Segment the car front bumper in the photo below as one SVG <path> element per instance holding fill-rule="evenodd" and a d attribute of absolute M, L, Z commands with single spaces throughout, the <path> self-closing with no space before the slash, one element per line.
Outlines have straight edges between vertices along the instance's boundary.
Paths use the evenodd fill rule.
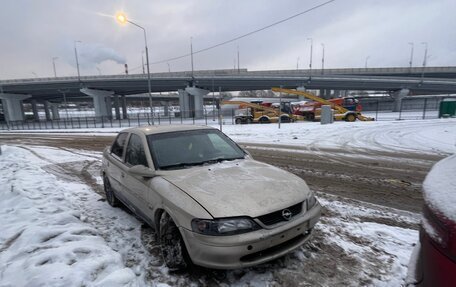
<path fill-rule="evenodd" d="M 312 208 L 302 215 L 285 224 L 272 229 L 262 229 L 242 234 L 229 236 L 213 236 L 203 235 L 184 228 L 180 228 L 190 256 L 194 264 L 210 268 L 219 269 L 232 269 L 251 266 L 266 262 L 282 256 L 300 246 L 310 238 L 314 226 L 318 220 L 321 214 L 321 205 L 317 202 Z"/>

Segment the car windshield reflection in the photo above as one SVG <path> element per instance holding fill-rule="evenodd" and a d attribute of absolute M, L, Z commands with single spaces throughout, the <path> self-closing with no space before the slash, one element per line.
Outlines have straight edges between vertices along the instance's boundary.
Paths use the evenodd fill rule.
<path fill-rule="evenodd" d="M 179 169 L 199 165 L 213 164 L 225 161 L 230 161 L 244 158 L 246 153 L 231 140 L 218 130 L 193 130 L 191 131 L 175 132 L 159 134 L 152 134 L 147 137 L 150 150 L 154 160 L 154 163 L 157 169 Z"/>

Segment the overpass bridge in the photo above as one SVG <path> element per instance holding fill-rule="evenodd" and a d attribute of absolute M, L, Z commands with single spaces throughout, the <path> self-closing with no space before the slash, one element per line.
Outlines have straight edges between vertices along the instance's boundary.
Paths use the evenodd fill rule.
<path fill-rule="evenodd" d="M 392 93 L 400 101 L 405 95 L 456 93 L 456 67 L 403 68 L 335 69 L 249 71 L 245 69 L 237 70 L 211 70 L 188 72 L 156 73 L 151 74 L 151 89 L 153 93 L 178 91 L 181 110 L 194 110 L 197 117 L 203 110 L 203 98 L 209 91 L 228 91 L 267 90 L 275 86 L 282 86 L 286 88 L 293 88 L 302 87 L 306 89 L 333 90 L 359 90 L 380 91 Z M 92 98 L 97 116 L 111 116 L 111 106 L 114 102 L 116 117 L 120 117 L 119 106 L 121 104 L 126 115 L 126 96 L 144 93 L 148 91 L 147 74 L 135 74 L 133 75 L 117 75 L 49 78 L 6 80 L 0 81 L 0 94 L 7 119 L 11 121 L 23 120 L 22 101 L 31 102 L 35 114 L 37 102 L 43 103 L 46 110 L 50 104 L 62 102 L 64 97 L 74 100 L 83 98 L 88 99 Z M 164 95 L 159 101 L 168 100 Z"/>

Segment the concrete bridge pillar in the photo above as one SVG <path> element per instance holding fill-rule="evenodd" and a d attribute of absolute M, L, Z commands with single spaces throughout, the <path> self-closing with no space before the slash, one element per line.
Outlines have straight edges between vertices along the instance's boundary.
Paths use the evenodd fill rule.
<path fill-rule="evenodd" d="M 123 97 L 122 95 L 122 109 L 123 119 L 127 119 L 128 118 L 127 109 L 127 102 L 125 94 Z"/>
<path fill-rule="evenodd" d="M 325 89 L 324 96 L 323 94 L 323 99 L 331 99 L 331 94 L 332 90 L 330 89 Z"/>
<path fill-rule="evenodd" d="M 20 94 L 16 94 L 0 93 L 0 98 L 2 101 L 2 103 L 5 115 L 5 119 L 8 121 L 22 121 L 25 119 L 22 102 L 23 100 L 31 97 L 31 95 Z"/>
<path fill-rule="evenodd" d="M 190 107 L 189 103 L 190 99 L 190 95 L 184 90 L 180 89 L 178 90 L 179 98 L 180 112 L 182 116 L 183 117 L 185 118 L 190 116 Z"/>
<path fill-rule="evenodd" d="M 31 100 L 32 109 L 34 118 L 35 121 L 39 121 L 40 120 L 37 106 L 37 101 L 35 100 Z"/>
<path fill-rule="evenodd" d="M 85 94 L 93 98 L 95 113 L 96 117 L 105 117 L 112 118 L 112 111 L 111 96 L 115 93 L 112 91 L 99 90 L 87 88 L 83 88 L 79 90 Z"/>
<path fill-rule="evenodd" d="M 185 90 L 187 93 L 193 96 L 193 104 L 195 116 L 195 118 L 203 118 L 204 116 L 204 104 L 203 106 L 204 101 L 203 99 L 205 95 L 207 95 L 210 91 L 195 87 L 186 87 Z"/>
<path fill-rule="evenodd" d="M 60 118 L 58 106 L 60 105 L 57 103 L 51 103 L 52 119 L 53 120 L 59 120 Z"/>
<path fill-rule="evenodd" d="M 299 86 L 295 89 L 298 91 L 306 91 L 306 88 L 303 86 Z M 306 97 L 302 96 L 299 95 L 298 98 L 299 101 L 304 101 L 308 100 Z"/>
<path fill-rule="evenodd" d="M 402 89 L 393 93 L 392 96 L 394 99 L 393 108 L 393 112 L 398 112 L 401 110 L 402 100 L 405 97 L 410 93 L 409 89 Z"/>
<path fill-rule="evenodd" d="M 164 112 L 164 116 L 166 116 L 166 118 L 169 114 L 169 101 L 161 101 L 161 105 L 163 106 Z"/>
<path fill-rule="evenodd" d="M 319 92 L 319 96 L 320 98 L 324 98 L 325 90 L 324 89 L 320 89 Z"/>
<path fill-rule="evenodd" d="M 116 120 L 120 120 L 121 119 L 119 103 L 119 97 L 118 95 L 114 95 L 113 98 L 114 98 L 114 102 L 115 116 Z"/>
<path fill-rule="evenodd" d="M 50 106 L 49 108 L 50 103 L 48 101 L 44 101 L 43 103 L 44 107 L 45 115 L 47 121 L 50 121 L 51 119 Z"/>

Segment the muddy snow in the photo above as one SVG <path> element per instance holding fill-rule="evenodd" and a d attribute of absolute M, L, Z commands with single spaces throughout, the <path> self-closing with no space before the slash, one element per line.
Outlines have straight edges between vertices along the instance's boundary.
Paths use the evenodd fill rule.
<path fill-rule="evenodd" d="M 42 285 L 65 286 L 199 286 L 203 285 L 240 286 L 356 286 L 360 285 L 399 286 L 406 276 L 408 259 L 418 239 L 419 214 L 389 208 L 319 192 L 318 197 L 324 207 L 322 219 L 317 225 L 313 238 L 299 249 L 279 259 L 255 267 L 229 271 L 218 271 L 201 268 L 179 273 L 170 272 L 163 264 L 153 230 L 123 208 L 112 208 L 104 200 L 99 172 L 101 153 L 92 151 L 55 148 L 40 146 L 2 146 L 0 183 L 1 189 L 0 215 L 2 232 L 0 238 L 0 285 L 5 286 L 31 286 Z"/>
<path fill-rule="evenodd" d="M 408 260 L 417 241 L 422 201 L 421 184 L 433 164 L 442 158 L 456 151 L 456 119 L 441 120 L 350 123 L 339 123 L 323 126 L 318 123 L 301 123 L 283 124 L 280 131 L 276 125 L 242 125 L 224 126 L 223 131 L 250 151 L 256 159 L 281 167 L 305 179 L 317 195 L 324 208 L 321 220 L 316 226 L 313 238 L 299 249 L 279 259 L 254 267 L 228 271 L 220 271 L 198 268 L 178 273 L 169 271 L 163 263 L 153 230 L 124 208 L 112 208 L 105 202 L 100 173 L 102 148 L 112 141 L 116 129 L 73 131 L 67 134 L 17 134 L 13 132 L 0 134 L 3 153 L 0 158 L 0 286 L 248 286 L 400 286 L 406 277 Z"/>

